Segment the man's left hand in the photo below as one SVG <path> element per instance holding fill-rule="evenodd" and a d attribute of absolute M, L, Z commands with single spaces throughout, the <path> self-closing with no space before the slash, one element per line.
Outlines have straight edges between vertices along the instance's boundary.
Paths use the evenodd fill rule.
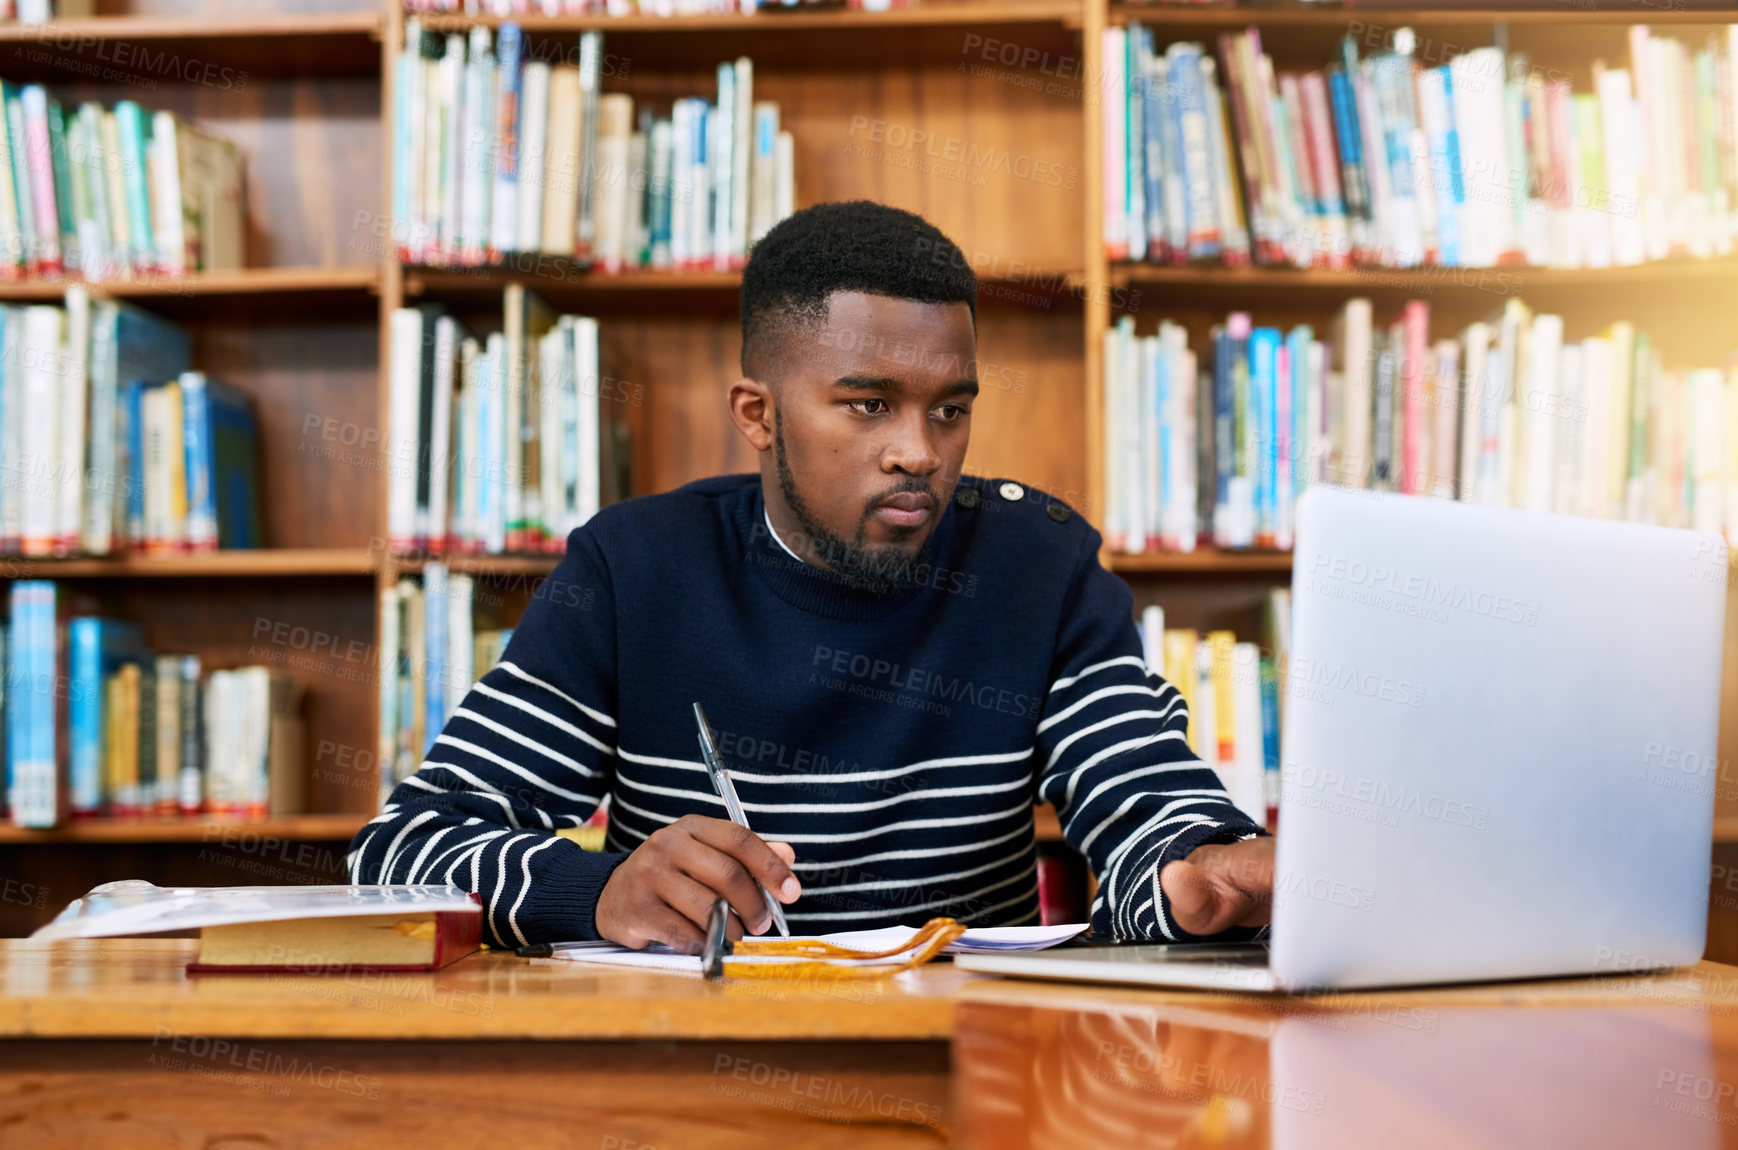
<path fill-rule="evenodd" d="M 1160 885 L 1177 925 L 1195 935 L 1213 935 L 1235 926 L 1256 927 L 1269 923 L 1272 896 L 1275 838 L 1259 837 L 1231 843 L 1206 844 L 1196 848 L 1186 858 L 1168 863 L 1160 873 Z"/>

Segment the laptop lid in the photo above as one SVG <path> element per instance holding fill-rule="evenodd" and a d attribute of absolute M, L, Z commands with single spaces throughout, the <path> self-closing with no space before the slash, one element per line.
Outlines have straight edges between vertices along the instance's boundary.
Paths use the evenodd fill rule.
<path fill-rule="evenodd" d="M 1725 544 L 1717 535 L 1319 487 L 1300 497 L 1292 593 L 1292 651 L 1286 694 L 1271 963 L 1280 987 L 1346 987 L 1528 977 L 1682 964 L 1698 960 L 1704 948 L 1727 566 Z"/>

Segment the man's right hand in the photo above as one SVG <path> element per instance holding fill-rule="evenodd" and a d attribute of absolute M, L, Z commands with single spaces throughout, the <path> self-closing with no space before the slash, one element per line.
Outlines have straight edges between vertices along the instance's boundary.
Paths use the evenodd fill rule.
<path fill-rule="evenodd" d="M 756 886 L 757 879 L 781 904 L 795 902 L 802 888 L 791 868 L 795 853 L 787 843 L 767 843 L 752 832 L 725 820 L 689 814 L 652 834 L 615 869 L 599 896 L 595 914 L 596 929 L 602 938 L 636 950 L 657 941 L 685 954 L 698 954 L 704 943 L 706 925 L 715 899 L 725 897 L 735 913 L 728 921 L 729 938 L 743 938 L 743 923 L 756 935 L 771 928 L 771 916 Z"/>

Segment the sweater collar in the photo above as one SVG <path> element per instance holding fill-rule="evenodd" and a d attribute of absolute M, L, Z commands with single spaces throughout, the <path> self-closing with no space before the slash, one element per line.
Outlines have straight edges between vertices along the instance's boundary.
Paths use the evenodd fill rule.
<path fill-rule="evenodd" d="M 877 594 L 848 585 L 831 572 L 799 559 L 773 532 L 759 481 L 749 485 L 748 498 L 738 501 L 733 517 L 747 565 L 756 571 L 776 595 L 790 605 L 808 613 L 839 620 L 865 620 L 889 617 L 933 590 L 920 581 L 903 590 L 889 594 Z M 932 564 L 948 552 L 956 515 L 949 501 L 931 537 L 923 563 Z"/>

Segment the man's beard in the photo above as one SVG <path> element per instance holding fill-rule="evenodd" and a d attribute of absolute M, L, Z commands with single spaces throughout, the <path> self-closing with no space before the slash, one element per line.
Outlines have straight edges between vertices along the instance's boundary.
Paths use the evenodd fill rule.
<path fill-rule="evenodd" d="M 854 589 L 884 596 L 908 589 L 919 581 L 917 568 L 926 562 L 929 540 L 914 554 L 894 544 L 871 546 L 864 541 L 866 524 L 875 508 L 866 508 L 858 523 L 854 539 L 848 540 L 823 525 L 800 496 L 788 461 L 782 434 L 782 419 L 775 410 L 775 455 L 782 496 L 805 535 L 790 548 L 798 554 L 824 563 L 839 581 Z M 934 491 L 920 480 L 908 477 L 893 491 L 910 491 L 934 495 Z"/>

